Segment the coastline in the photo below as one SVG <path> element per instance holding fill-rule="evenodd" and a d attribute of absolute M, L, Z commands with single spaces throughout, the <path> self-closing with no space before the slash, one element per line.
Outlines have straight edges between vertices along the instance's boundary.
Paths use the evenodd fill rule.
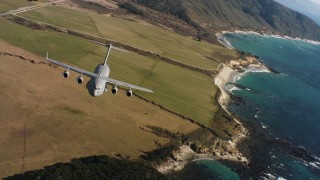
<path fill-rule="evenodd" d="M 241 154 L 241 153 L 237 151 L 236 153 L 229 153 L 222 149 L 215 149 L 211 152 L 206 151 L 202 153 L 198 153 L 194 151 L 187 145 L 182 145 L 177 151 L 173 152 L 174 159 L 170 158 L 165 162 L 157 166 L 156 167 L 157 170 L 163 174 L 169 174 L 169 173 L 181 171 L 187 164 L 197 161 L 202 160 L 210 160 L 214 161 L 225 160 L 242 163 L 243 164 L 248 164 L 248 159 Z M 236 144 L 236 142 L 229 142 L 225 142 L 230 145 L 228 146 L 234 147 Z"/>
<path fill-rule="evenodd" d="M 227 63 L 223 63 L 219 65 L 219 73 L 215 76 L 214 81 L 215 85 L 220 89 L 220 95 L 216 98 L 221 107 L 222 108 L 239 124 L 242 130 L 241 133 L 236 133 L 232 134 L 232 140 L 222 142 L 233 146 L 231 147 L 244 157 L 238 159 L 236 155 L 231 153 L 226 149 L 216 148 L 210 149 L 212 152 L 205 152 L 201 154 L 194 152 L 189 146 L 185 145 L 181 146 L 179 150 L 173 153 L 174 158 L 156 167 L 161 173 L 166 174 L 173 172 L 181 171 L 186 165 L 195 161 L 206 160 L 218 161 L 235 171 L 246 177 L 245 173 L 257 173 L 255 174 L 250 174 L 254 177 L 263 177 L 272 179 L 276 179 L 277 175 L 270 173 L 267 168 L 262 171 L 259 168 L 265 165 L 255 158 L 257 156 L 252 154 L 252 150 L 256 149 L 266 148 L 270 146 L 286 149 L 288 154 L 293 157 L 302 161 L 305 166 L 309 166 L 316 169 L 319 169 L 319 162 L 315 161 L 319 159 L 302 148 L 301 147 L 297 147 L 287 142 L 276 139 L 270 140 L 256 130 L 256 126 L 253 124 L 242 123 L 236 118 L 237 116 L 228 111 L 228 105 L 233 101 L 238 101 L 232 97 L 232 91 L 239 89 L 246 91 L 250 91 L 250 89 L 241 87 L 237 87 L 236 81 L 240 79 L 248 73 L 252 72 L 279 73 L 270 68 L 265 65 L 258 59 L 260 57 L 245 54 L 245 56 L 240 56 L 240 59 L 235 60 L 231 60 Z M 307 40 L 285 36 L 266 34 L 250 31 L 237 31 L 233 32 L 223 32 L 226 33 L 253 34 L 277 38 L 301 41 L 320 45 L 320 42 Z M 224 34 L 220 33 L 216 34 L 218 39 L 225 47 L 234 49 L 229 42 L 225 39 L 222 39 Z M 243 169 L 239 168 L 239 162 L 243 164 L 248 171 L 243 173 Z M 237 150 L 240 149 L 244 156 Z M 260 126 L 257 128 L 266 128 Z M 229 43 L 226 47 L 225 43 Z M 281 179 L 283 177 L 277 176 Z M 233 164 L 234 161 L 237 164 Z"/>
<path fill-rule="evenodd" d="M 251 56 L 247 56 L 243 59 L 231 60 L 227 63 L 223 63 L 219 73 L 215 76 L 214 81 L 215 85 L 219 88 L 221 93 L 217 99 L 219 104 L 223 110 L 229 114 L 236 123 L 240 125 L 241 129 L 240 133 L 233 134 L 231 140 L 227 141 L 223 141 L 223 148 L 219 147 L 215 147 L 210 149 L 208 148 L 198 153 L 192 150 L 190 146 L 186 145 L 182 145 L 178 150 L 172 153 L 173 157 L 168 158 L 165 162 L 160 164 L 156 166 L 156 169 L 163 174 L 181 171 L 186 165 L 195 161 L 203 160 L 224 161 L 224 160 L 229 161 L 235 162 L 246 165 L 250 164 L 249 159 L 251 157 L 246 157 L 237 149 L 237 145 L 244 139 L 249 137 L 248 133 L 249 131 L 242 125 L 241 121 L 236 118 L 232 114 L 228 109 L 228 106 L 231 100 L 230 94 L 234 90 L 239 89 L 232 83 L 234 83 L 241 78 L 246 74 L 250 72 L 273 72 L 255 57 Z M 226 39 L 222 43 L 223 34 L 230 33 L 226 31 L 221 33 L 217 34 L 218 41 L 228 48 L 234 49 L 231 45 Z M 255 32 L 242 32 L 247 33 L 251 33 L 260 34 Z M 240 31 L 236 33 L 242 33 Z"/>
<path fill-rule="evenodd" d="M 223 65 L 219 72 L 214 79 L 214 83 L 217 85 L 221 92 L 218 98 L 218 102 L 222 108 L 226 111 L 241 128 L 241 132 L 233 135 L 230 141 L 223 141 L 222 147 L 215 147 L 211 149 L 204 149 L 199 153 L 192 150 L 190 146 L 186 145 L 180 146 L 179 150 L 172 153 L 174 157 L 168 158 L 168 160 L 161 164 L 155 167 L 158 171 L 164 174 L 180 171 L 188 164 L 195 161 L 204 160 L 222 161 L 225 160 L 235 162 L 246 165 L 249 164 L 249 158 L 244 156 L 237 148 L 238 143 L 243 139 L 248 137 L 248 130 L 242 125 L 241 121 L 234 117 L 228 109 L 228 105 L 231 99 L 229 94 L 233 91 L 230 89 L 226 89 L 226 83 L 233 83 L 243 76 L 249 72 L 270 72 L 267 67 L 262 64 L 256 59 L 252 60 L 253 57 L 249 57 L 245 60 L 233 60 L 228 63 Z M 239 67 L 235 67 L 233 63 L 238 63 L 241 65 Z M 245 67 L 241 66 L 243 63 L 249 66 Z"/>
<path fill-rule="evenodd" d="M 272 146 L 285 149 L 289 149 L 286 153 L 293 158 L 300 161 L 304 166 L 309 167 L 314 170 L 319 170 L 320 168 L 318 165 L 320 165 L 318 157 L 305 149 L 303 146 L 297 146 L 285 140 L 279 140 L 276 136 L 275 140 L 269 140 L 263 136 L 259 137 L 259 132 L 251 129 L 256 127 L 248 125 L 250 126 L 245 126 L 250 130 L 250 134 L 248 137 L 248 141 L 244 144 L 249 144 L 255 148 L 264 148 L 268 146 Z M 233 83 L 244 75 L 248 72 L 272 72 L 278 74 L 275 70 L 264 65 L 264 64 L 260 62 L 256 67 L 259 69 L 253 70 L 249 68 L 245 68 L 245 72 L 241 73 L 236 72 L 226 64 L 224 66 L 221 70 L 218 75 L 219 79 L 216 79 L 216 84 L 220 89 L 222 91 L 226 91 L 232 94 L 232 88 L 226 88 L 226 83 L 230 82 L 232 86 Z M 221 44 L 228 48 L 230 43 L 223 35 L 229 33 L 238 34 L 259 35 L 268 38 L 274 38 L 287 40 L 292 41 L 296 41 L 313 44 L 314 45 L 320 45 L 320 42 L 306 39 L 298 38 L 273 34 L 256 32 L 252 31 L 236 31 L 232 32 L 228 31 L 224 31 L 216 34 L 218 39 Z M 265 168 L 262 173 L 262 177 L 273 179 L 277 178 L 282 179 L 282 177 L 271 173 Z M 218 103 L 227 105 L 230 100 L 231 100 L 229 96 L 221 95 Z M 253 160 L 250 163 L 251 170 L 256 168 L 254 167 L 258 167 L 260 162 Z M 251 158 L 251 152 L 249 151 L 243 153 Z M 261 123 L 262 127 L 261 128 L 265 129 L 266 127 Z M 244 90 L 250 90 L 249 88 Z M 234 48 L 231 46 L 232 50 Z M 243 148 L 248 148 L 247 146 Z M 228 94 L 229 93 L 223 93 Z"/>
<path fill-rule="evenodd" d="M 296 37 L 292 37 L 284 35 L 277 34 L 270 32 L 259 32 L 247 30 L 247 31 L 236 30 L 234 31 L 222 31 L 215 34 L 217 38 L 219 43 L 220 43 L 227 48 L 232 49 L 234 49 L 229 41 L 226 40 L 226 38 L 224 38 L 224 35 L 229 33 L 240 34 L 247 34 L 258 35 L 262 36 L 275 38 L 282 39 L 297 41 L 300 41 L 317 45 L 320 45 L 320 42 L 318 41 L 307 39 Z"/>

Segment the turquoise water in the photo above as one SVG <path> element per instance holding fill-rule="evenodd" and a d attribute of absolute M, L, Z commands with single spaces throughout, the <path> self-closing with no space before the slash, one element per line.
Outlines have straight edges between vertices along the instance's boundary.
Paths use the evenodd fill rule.
<path fill-rule="evenodd" d="M 192 163 L 187 166 L 184 170 L 185 171 L 183 179 L 187 179 L 208 180 L 212 179 L 217 180 L 239 180 L 240 178 L 238 175 L 229 168 L 216 161 L 208 160 L 200 160 Z"/>
<path fill-rule="evenodd" d="M 301 41 L 275 38 L 260 35 L 226 34 L 225 36 L 234 48 L 260 56 L 263 63 L 279 72 L 279 74 L 271 73 L 249 73 L 235 83 L 241 87 L 246 87 L 231 92 L 235 95 L 241 97 L 245 100 L 245 104 L 239 106 L 231 105 L 229 109 L 245 120 L 261 124 L 267 132 L 275 138 L 283 139 L 288 141 L 297 146 L 303 147 L 316 156 L 320 156 L 320 45 L 313 44 Z M 274 149 L 266 149 L 272 158 L 266 164 L 266 168 L 269 172 L 288 179 L 320 179 L 320 175 L 316 166 L 320 166 L 319 162 L 315 162 L 312 166 L 295 159 L 288 155 Z"/>

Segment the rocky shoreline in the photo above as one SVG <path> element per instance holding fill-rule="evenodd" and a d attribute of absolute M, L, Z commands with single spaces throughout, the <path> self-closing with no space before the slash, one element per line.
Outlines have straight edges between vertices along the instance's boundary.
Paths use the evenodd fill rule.
<path fill-rule="evenodd" d="M 177 150 L 172 153 L 173 157 L 168 158 L 166 161 L 156 166 L 157 170 L 163 174 L 167 174 L 180 171 L 188 164 L 195 161 L 202 160 L 213 160 L 230 163 L 235 164 L 239 166 L 246 166 L 250 163 L 249 161 L 249 157 L 243 155 L 238 149 L 238 144 L 244 139 L 248 138 L 248 130 L 242 125 L 241 121 L 236 118 L 231 112 L 229 112 L 227 107 L 231 99 L 229 94 L 230 92 L 230 88 L 229 90 L 225 88 L 226 84 L 230 83 L 234 83 L 238 78 L 242 76 L 246 73 L 252 71 L 263 71 L 269 72 L 268 68 L 261 63 L 254 57 L 250 56 L 246 57 L 247 58 L 236 60 L 232 60 L 228 63 L 223 65 L 219 72 L 214 79 L 214 83 L 218 86 L 220 90 L 220 94 L 217 99 L 221 107 L 232 119 L 234 121 L 240 126 L 241 132 L 236 134 L 233 134 L 230 140 L 222 141 L 222 146 L 220 147 L 205 148 L 194 150 L 188 145 L 183 145 Z"/>
<path fill-rule="evenodd" d="M 237 144 L 238 149 L 242 153 L 249 159 L 248 164 L 248 168 L 235 170 L 238 174 L 246 179 L 250 177 L 254 179 L 264 178 L 271 179 L 277 179 L 278 177 L 270 172 L 269 166 L 271 166 L 273 161 L 274 155 L 270 154 L 270 151 L 266 151 L 266 149 L 290 156 L 301 163 L 309 167 L 314 172 L 320 175 L 319 158 L 307 150 L 303 147 L 297 146 L 285 140 L 280 139 L 271 135 L 265 128 L 263 124 L 257 122 L 242 121 L 243 125 L 247 131 L 247 137 Z M 230 94 L 226 93 L 228 99 L 219 101 L 220 103 L 226 106 L 230 103 L 240 104 L 245 102 L 237 97 L 232 95 L 232 91 L 238 88 L 241 89 L 245 88 L 233 83 L 238 80 L 246 73 L 251 72 L 264 72 L 280 74 L 279 72 L 265 65 L 256 56 L 257 63 L 250 63 L 249 65 L 241 66 L 240 62 L 234 62 L 231 66 L 232 60 L 229 64 L 225 64 L 220 73 L 225 72 L 230 75 L 229 78 L 220 78 L 217 85 L 220 85 L 220 89 L 224 87 Z M 264 32 L 242 31 L 229 32 L 225 31 L 226 32 L 217 33 L 216 35 L 220 42 L 226 47 L 233 48 L 227 40 L 223 38 L 223 34 L 229 33 L 244 34 L 254 34 L 276 38 L 286 39 L 315 44 L 320 44 L 320 42 L 304 39 L 296 38 Z M 225 163 L 229 168 L 237 169 L 238 166 L 226 161 Z M 229 82 L 229 85 L 225 86 L 226 82 Z M 236 113 L 231 116 L 237 117 Z"/>
<path fill-rule="evenodd" d="M 173 152 L 173 158 L 171 158 L 156 167 L 158 171 L 164 174 L 168 174 L 181 171 L 187 164 L 200 160 L 210 160 L 219 161 L 238 173 L 240 177 L 261 177 L 261 172 L 259 168 L 261 166 L 259 161 L 257 164 L 257 158 L 254 153 L 254 147 L 263 146 L 270 144 L 270 139 L 264 135 L 259 133 L 255 128 L 262 129 L 262 128 L 248 122 L 243 122 L 233 113 L 229 112 L 228 107 L 229 103 L 240 103 L 242 102 L 232 95 L 232 91 L 242 87 L 237 87 L 235 82 L 250 72 L 261 72 L 276 73 L 259 61 L 258 57 L 255 57 L 251 55 L 246 55 L 236 60 L 232 60 L 225 64 L 221 64 L 218 74 L 215 76 L 214 81 L 215 85 L 220 89 L 220 94 L 217 100 L 222 108 L 233 120 L 239 124 L 241 132 L 236 134 L 232 134 L 231 139 L 227 141 L 222 141 L 222 148 L 216 147 L 198 150 L 199 151 L 194 151 L 189 145 L 182 145 L 178 150 Z M 252 137 L 258 137 L 256 139 Z"/>
<path fill-rule="evenodd" d="M 241 88 L 236 86 L 235 82 L 250 72 L 266 72 L 279 73 L 276 71 L 269 68 L 260 61 L 259 57 L 246 53 L 240 54 L 239 58 L 220 65 L 219 73 L 215 76 L 214 81 L 215 85 L 219 88 L 220 94 L 216 99 L 223 110 L 227 113 L 229 117 L 239 125 L 240 133 L 231 134 L 231 140 L 221 140 L 222 144 L 220 147 L 212 146 L 209 148 L 201 149 L 196 150 L 187 145 L 180 146 L 178 150 L 172 152 L 172 156 L 156 167 L 158 171 L 164 174 L 168 174 L 181 171 L 187 164 L 200 160 L 212 160 L 221 162 L 236 171 L 242 177 L 257 177 L 255 167 L 249 166 L 256 163 L 250 163 L 251 159 L 256 159 L 250 154 L 251 148 L 247 146 L 251 143 L 250 139 L 252 139 L 251 128 L 252 126 L 247 124 L 247 122 L 243 123 L 235 114 L 229 112 L 228 107 L 229 103 L 240 103 L 242 102 L 232 95 L 232 91 Z M 229 48 L 233 48 L 227 40 L 223 41 L 222 35 L 228 32 L 223 32 L 216 35 L 220 43 Z M 250 31 L 245 33 L 251 33 Z M 250 167 L 254 169 L 250 170 Z"/>

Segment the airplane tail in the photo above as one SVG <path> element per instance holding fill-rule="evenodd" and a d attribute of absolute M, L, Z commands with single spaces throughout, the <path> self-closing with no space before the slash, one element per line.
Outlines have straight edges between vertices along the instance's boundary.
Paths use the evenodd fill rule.
<path fill-rule="evenodd" d="M 108 49 L 107 53 L 105 57 L 104 66 L 106 65 L 110 52 L 111 48 L 114 49 L 119 50 L 125 52 L 129 52 L 123 49 L 112 46 L 112 44 L 107 44 L 96 41 L 92 41 L 100 45 L 108 47 Z"/>
<path fill-rule="evenodd" d="M 111 47 L 112 49 L 112 44 L 110 44 L 108 48 L 108 50 L 105 58 L 104 65 L 105 67 L 107 63 L 107 61 L 110 53 Z"/>

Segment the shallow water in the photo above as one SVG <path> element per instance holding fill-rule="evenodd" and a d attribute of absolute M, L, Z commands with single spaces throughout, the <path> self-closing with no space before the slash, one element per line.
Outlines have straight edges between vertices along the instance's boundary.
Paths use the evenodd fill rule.
<path fill-rule="evenodd" d="M 208 160 L 198 160 L 200 161 L 195 161 L 187 166 L 184 170 L 184 175 L 183 179 L 187 179 L 208 180 L 217 180 L 215 179 L 222 180 L 236 180 L 240 179 L 237 173 L 233 172 L 232 170 L 216 161 Z"/>

